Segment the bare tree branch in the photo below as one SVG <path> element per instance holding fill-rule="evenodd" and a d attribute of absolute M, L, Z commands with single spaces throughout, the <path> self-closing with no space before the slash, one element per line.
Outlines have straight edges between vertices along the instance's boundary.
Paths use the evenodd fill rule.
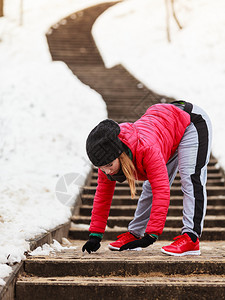
<path fill-rule="evenodd" d="M 183 28 L 180 23 L 176 15 L 175 10 L 174 4 L 174 0 L 171 0 L 171 4 L 173 16 L 180 30 L 181 29 Z"/>
<path fill-rule="evenodd" d="M 165 0 L 166 12 L 166 24 L 167 38 L 169 43 L 171 42 L 170 31 L 170 21 L 169 6 L 169 0 Z"/>

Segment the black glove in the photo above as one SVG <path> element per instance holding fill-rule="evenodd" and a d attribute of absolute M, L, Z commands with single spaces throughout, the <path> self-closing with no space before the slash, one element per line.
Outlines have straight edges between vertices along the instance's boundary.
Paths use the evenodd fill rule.
<path fill-rule="evenodd" d="M 92 252 L 93 252 L 97 251 L 100 247 L 101 246 L 100 244 L 101 238 L 100 238 L 96 236 L 90 236 L 88 241 L 86 242 L 82 248 L 83 253 L 85 250 L 90 254 Z"/>
<path fill-rule="evenodd" d="M 142 238 L 128 243 L 122 246 L 119 250 L 120 251 L 126 250 L 129 249 L 133 249 L 139 247 L 145 248 L 152 244 L 156 241 L 157 238 L 151 235 L 147 234 L 144 234 L 146 235 Z"/>

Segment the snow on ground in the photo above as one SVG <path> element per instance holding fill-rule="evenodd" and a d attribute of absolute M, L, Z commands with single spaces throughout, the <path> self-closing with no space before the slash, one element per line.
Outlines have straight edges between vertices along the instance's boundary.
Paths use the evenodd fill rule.
<path fill-rule="evenodd" d="M 225 141 L 224 137 L 225 119 L 224 106 L 225 92 L 225 0 L 181 0 L 175 1 L 176 14 L 183 27 L 180 31 L 173 18 L 170 18 L 171 43 L 167 42 L 166 25 L 166 17 L 165 0 L 131 0 L 117 4 L 102 14 L 95 23 L 93 30 L 94 37 L 107 67 L 111 67 L 119 63 L 123 64 L 134 76 L 156 92 L 195 103 L 205 109 L 211 118 L 213 126 L 213 153 L 219 160 L 220 165 L 225 169 Z"/>
<path fill-rule="evenodd" d="M 10 265 L 25 258 L 24 252 L 30 249 L 28 240 L 67 221 L 71 214 L 70 208 L 59 202 L 55 196 L 55 187 L 58 180 L 62 175 L 75 172 L 85 178 L 90 169 L 85 152 L 85 144 L 86 138 L 91 129 L 101 120 L 107 117 L 106 107 L 100 95 L 80 82 L 63 62 L 52 62 L 45 37 L 50 26 L 67 16 L 86 7 L 104 1 L 82 0 L 47 0 L 23 1 L 23 17 L 21 26 L 19 10 L 20 0 L 4 0 L 4 17 L 0 19 L 0 162 L 0 286 L 5 283 L 3 278 L 9 275 L 12 269 Z"/>

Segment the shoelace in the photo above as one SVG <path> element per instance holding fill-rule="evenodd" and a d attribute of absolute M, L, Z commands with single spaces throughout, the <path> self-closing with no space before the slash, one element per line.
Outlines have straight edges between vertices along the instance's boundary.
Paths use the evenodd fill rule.
<path fill-rule="evenodd" d="M 117 235 L 117 239 L 125 240 L 128 238 L 126 238 L 129 234 L 129 236 L 132 235 L 128 232 L 121 234 L 118 236 Z"/>
<path fill-rule="evenodd" d="M 187 238 L 185 235 L 180 235 L 173 238 L 173 240 L 176 240 L 171 244 L 175 245 L 179 245 L 178 246 L 184 243 L 185 240 L 186 242 Z"/>

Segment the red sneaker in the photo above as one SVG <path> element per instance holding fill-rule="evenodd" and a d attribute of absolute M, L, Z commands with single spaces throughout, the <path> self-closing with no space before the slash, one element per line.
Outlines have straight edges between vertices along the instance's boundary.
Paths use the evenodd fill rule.
<path fill-rule="evenodd" d="M 118 236 L 117 235 L 118 240 L 109 244 L 108 247 L 111 250 L 119 250 L 121 246 L 122 246 L 128 243 L 139 239 L 140 238 L 136 238 L 133 234 L 129 233 L 131 232 L 127 232 L 122 234 Z"/>
<path fill-rule="evenodd" d="M 176 256 L 193 255 L 200 255 L 199 243 L 199 239 L 197 237 L 197 241 L 194 243 L 191 239 L 187 233 L 183 234 L 174 238 L 175 242 L 174 242 L 170 245 L 162 247 L 161 250 L 164 253 L 170 255 Z"/>

